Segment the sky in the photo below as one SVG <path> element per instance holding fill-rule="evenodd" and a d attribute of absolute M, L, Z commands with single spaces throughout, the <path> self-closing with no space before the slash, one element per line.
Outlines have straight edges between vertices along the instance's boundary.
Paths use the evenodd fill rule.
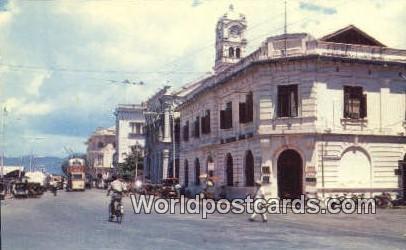
<path fill-rule="evenodd" d="M 239 1 L 223 0 L 152 0 L 148 1 L 132 0 L 0 0 L 0 108 L 8 110 L 6 118 L 1 112 L 1 118 L 5 125 L 3 144 L 6 156 L 18 156 L 33 153 L 40 156 L 66 156 L 65 147 L 77 152 L 85 152 L 85 140 L 98 127 L 110 127 L 114 125 L 114 108 L 120 103 L 140 103 L 165 85 L 171 85 L 175 89 L 210 73 L 214 64 L 215 24 L 232 3 L 235 11 L 245 14 L 248 26 L 246 37 L 248 42 L 247 53 L 255 50 L 267 37 L 283 33 L 284 22 L 284 4 L 282 0 L 245 0 Z M 314 1 L 296 0 L 287 0 L 287 32 L 307 32 L 317 38 L 333 32 L 348 25 L 353 24 L 389 47 L 406 49 L 406 33 L 403 28 L 406 21 L 406 0 L 318 0 Z M 121 83 L 127 79 L 131 82 L 144 82 L 144 86 Z"/>

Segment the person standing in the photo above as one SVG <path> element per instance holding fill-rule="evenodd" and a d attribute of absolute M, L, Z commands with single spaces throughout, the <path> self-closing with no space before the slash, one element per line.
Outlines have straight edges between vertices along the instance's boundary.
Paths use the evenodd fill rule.
<path fill-rule="evenodd" d="M 265 191 L 261 181 L 256 181 L 255 183 L 257 188 L 254 200 L 260 199 L 264 199 L 265 201 Z M 251 215 L 249 219 L 250 221 L 254 221 L 257 214 L 255 211 L 255 207 L 252 215 Z M 267 220 L 266 211 L 263 213 L 261 213 L 262 219 L 263 222 L 267 222 Z M 260 208 L 266 207 L 266 204 L 262 203 L 257 206 Z"/>

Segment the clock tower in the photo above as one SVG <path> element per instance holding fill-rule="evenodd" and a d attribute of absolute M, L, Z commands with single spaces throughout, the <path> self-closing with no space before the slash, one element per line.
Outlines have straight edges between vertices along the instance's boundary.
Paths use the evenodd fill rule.
<path fill-rule="evenodd" d="M 216 40 L 215 47 L 216 51 L 215 62 L 214 70 L 216 73 L 221 71 L 228 66 L 237 62 L 245 56 L 245 50 L 247 42 L 245 38 L 245 32 L 247 27 L 245 15 L 241 14 L 237 14 L 234 10 L 233 4 L 229 6 L 229 11 L 222 16 L 217 23 L 216 28 Z"/>

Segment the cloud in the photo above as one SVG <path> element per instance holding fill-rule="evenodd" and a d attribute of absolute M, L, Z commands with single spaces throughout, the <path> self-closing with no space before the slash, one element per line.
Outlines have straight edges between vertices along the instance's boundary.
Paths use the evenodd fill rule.
<path fill-rule="evenodd" d="M 332 15 L 337 13 L 337 10 L 334 8 L 330 7 L 326 7 L 311 3 L 307 2 L 300 2 L 300 9 L 305 10 L 317 12 L 328 15 Z"/>
<path fill-rule="evenodd" d="M 40 87 L 43 85 L 44 81 L 45 80 L 50 78 L 50 73 L 48 72 L 44 72 L 46 73 L 39 74 L 34 76 L 33 80 L 27 85 L 26 92 L 31 95 L 38 96 Z"/>
<path fill-rule="evenodd" d="M 52 111 L 52 105 L 48 103 L 42 102 L 43 103 L 40 102 L 30 101 L 25 98 L 18 98 L 12 97 L 7 99 L 6 99 L 2 106 L 6 107 L 9 112 L 16 116 L 40 116 L 48 114 Z"/>
<path fill-rule="evenodd" d="M 192 7 L 197 7 L 202 4 L 202 1 L 200 0 L 192 0 Z"/>

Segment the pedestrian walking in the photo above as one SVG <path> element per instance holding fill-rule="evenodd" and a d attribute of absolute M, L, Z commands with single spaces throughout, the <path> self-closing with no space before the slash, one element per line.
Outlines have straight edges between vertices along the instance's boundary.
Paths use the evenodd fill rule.
<path fill-rule="evenodd" d="M 265 191 L 261 181 L 257 181 L 255 182 L 257 189 L 255 195 L 255 200 L 258 199 L 265 199 Z M 250 217 L 249 219 L 250 221 L 254 221 L 257 214 L 254 209 L 253 213 Z M 263 213 L 261 213 L 262 219 L 263 222 L 267 222 L 267 220 L 266 211 Z M 267 205 L 265 204 L 261 204 L 263 207 Z"/>

